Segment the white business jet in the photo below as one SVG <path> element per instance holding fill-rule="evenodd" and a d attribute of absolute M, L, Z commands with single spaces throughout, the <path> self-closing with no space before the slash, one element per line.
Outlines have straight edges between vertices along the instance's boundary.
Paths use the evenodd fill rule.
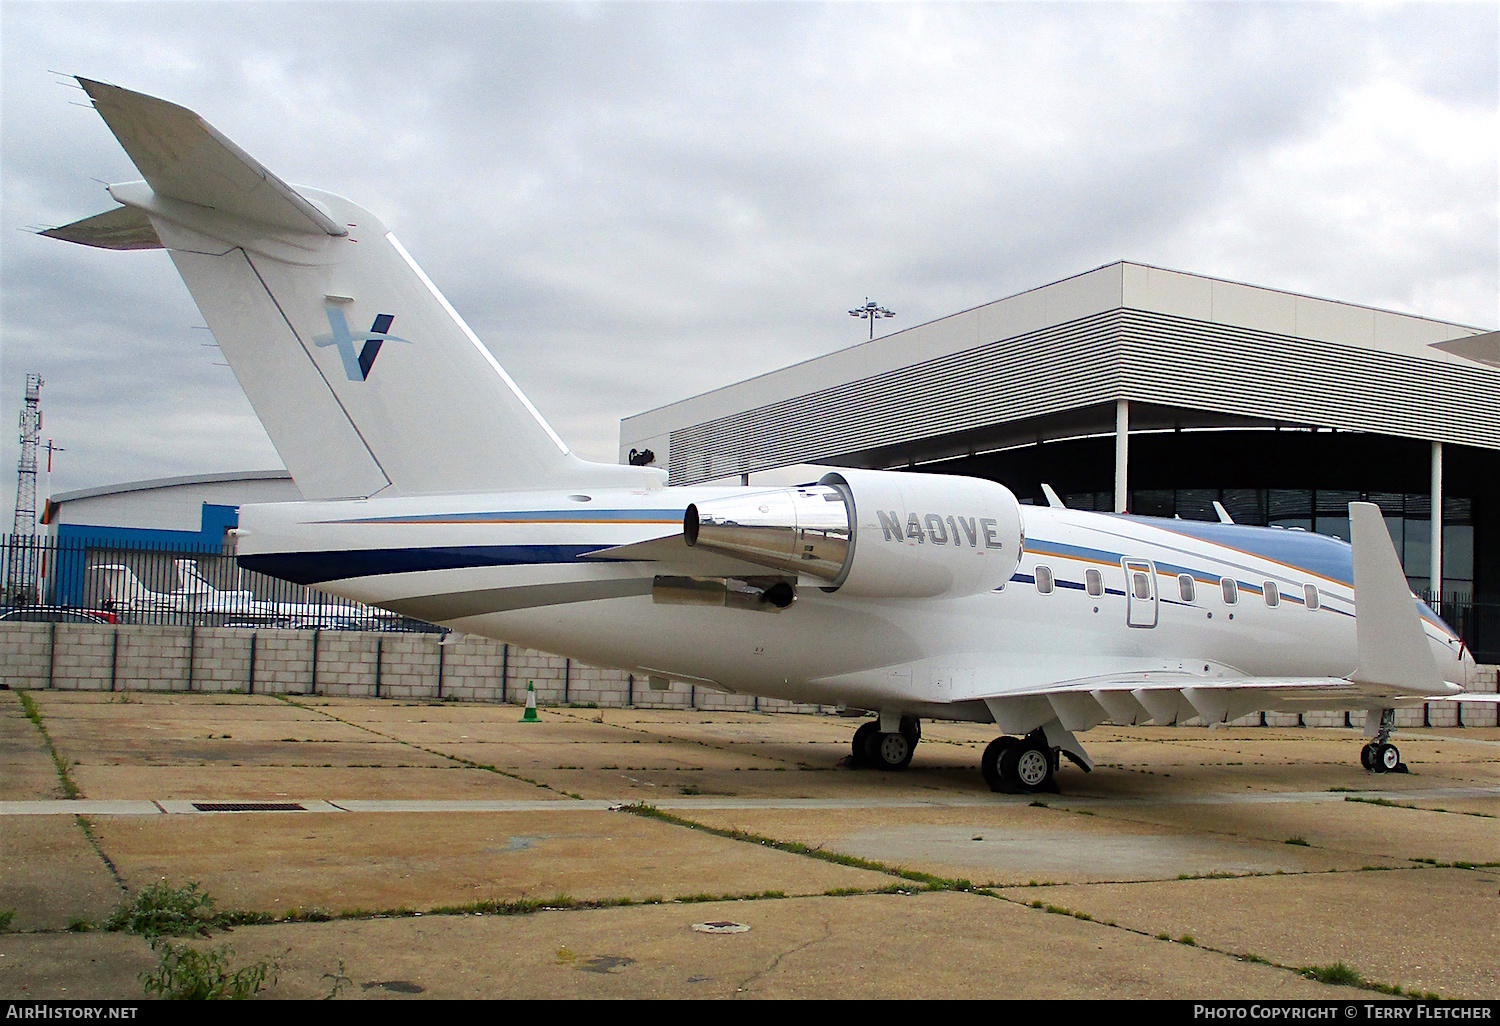
<path fill-rule="evenodd" d="M 1362 764 L 1375 773 L 1403 768 L 1390 738 L 1396 708 L 1463 695 L 1475 663 L 1456 634 L 1412 595 L 1376 506 L 1351 504 L 1352 545 L 1310 533 L 1023 506 L 999 483 L 962 477 L 843 469 L 796 488 L 668 487 L 660 469 L 584 462 L 573 454 L 394 235 L 373 215 L 335 194 L 287 186 L 189 109 L 82 78 L 83 89 L 146 180 L 107 187 L 118 208 L 43 234 L 110 250 L 166 248 L 306 501 L 242 506 L 236 545 L 241 566 L 428 621 L 642 674 L 657 688 L 674 682 L 876 713 L 853 734 L 854 762 L 894 770 L 910 763 L 923 718 L 994 723 L 1002 735 L 982 754 L 981 773 L 996 790 L 1050 789 L 1063 756 L 1087 771 L 1093 764 L 1075 735 L 1100 724 L 1224 723 L 1257 710 L 1355 710 L 1366 714 Z"/>
<path fill-rule="evenodd" d="M 190 559 L 175 560 L 184 595 L 192 596 L 192 609 L 196 611 L 239 614 L 298 628 L 326 627 L 378 629 L 394 620 L 388 612 L 359 603 L 324 604 L 320 603 L 294 603 L 257 599 L 253 591 L 246 589 L 228 590 L 218 589 L 204 577 L 197 563 Z"/>
<path fill-rule="evenodd" d="M 271 616 L 277 613 L 276 606 L 255 599 L 253 592 L 246 590 L 226 591 L 216 588 L 203 577 L 195 561 L 188 559 L 174 560 L 178 578 L 178 588 L 169 592 L 156 592 L 147 587 L 130 567 L 122 564 L 97 564 L 88 569 L 99 576 L 108 591 L 112 606 L 115 610 L 142 613 L 160 612 L 191 613 L 240 614 L 256 616 Z"/>

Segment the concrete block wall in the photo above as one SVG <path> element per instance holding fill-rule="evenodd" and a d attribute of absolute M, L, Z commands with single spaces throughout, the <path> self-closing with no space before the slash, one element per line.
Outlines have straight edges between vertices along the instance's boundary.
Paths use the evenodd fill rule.
<path fill-rule="evenodd" d="M 144 636 L 131 632 L 119 632 L 116 641 L 116 690 L 169 690 L 186 689 L 188 682 L 188 660 L 193 648 L 192 630 L 186 627 L 164 627 L 152 635 Z"/>
<path fill-rule="evenodd" d="M 341 631 L 317 632 L 319 648 L 316 693 L 334 696 L 359 697 L 373 697 L 376 690 L 376 664 L 377 650 L 383 647 L 375 635 L 365 632 Z"/>
<path fill-rule="evenodd" d="M 206 692 L 246 692 L 251 688 L 250 661 L 251 636 L 256 633 L 247 629 L 225 628 L 195 628 L 192 637 L 193 656 L 191 686 L 187 682 L 185 673 L 182 689 Z M 136 633 L 138 642 L 144 645 L 172 628 L 160 627 L 120 628 L 121 637 Z"/>
<path fill-rule="evenodd" d="M 58 624 L 54 635 L 56 648 L 52 658 L 53 687 L 81 690 L 109 690 L 112 674 L 112 666 L 115 653 L 113 633 L 107 629 L 90 625 Z M 25 625 L 33 627 L 40 633 L 47 625 Z"/>
<path fill-rule="evenodd" d="M 132 625 L 52 624 L 0 622 L 0 681 L 11 687 L 44 688 L 50 686 L 71 690 L 121 690 L 244 692 L 252 689 L 251 652 L 254 648 L 253 691 L 259 693 L 318 694 L 365 697 L 376 695 L 378 662 L 379 696 L 404 699 L 435 698 L 520 704 L 525 701 L 527 681 L 534 682 L 538 703 L 697 710 L 709 711 L 832 712 L 830 708 L 724 693 L 675 681 L 666 691 L 651 690 L 645 677 L 470 635 L 441 646 L 437 634 L 422 634 Z M 1493 705 L 1443 703 L 1397 711 L 1397 726 L 1456 726 L 1461 715 L 1466 726 L 1496 726 L 1500 711 Z M 1266 713 L 1265 722 L 1270 727 L 1344 726 L 1344 712 Z M 1473 690 L 1495 692 L 1499 668 L 1485 666 Z M 1258 712 L 1232 722 L 1238 726 L 1259 726 L 1262 717 Z M 1356 711 L 1347 718 L 1350 726 L 1362 727 L 1364 714 Z"/>
<path fill-rule="evenodd" d="M 51 662 L 52 646 L 49 629 L 61 630 L 63 625 L 44 625 L 0 623 L 0 681 L 14 687 L 47 687 L 49 680 L 49 667 Z"/>

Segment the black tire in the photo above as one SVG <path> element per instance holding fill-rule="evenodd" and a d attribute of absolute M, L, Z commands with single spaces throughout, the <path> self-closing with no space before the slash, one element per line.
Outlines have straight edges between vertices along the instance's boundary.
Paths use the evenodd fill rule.
<path fill-rule="evenodd" d="M 859 727 L 853 736 L 852 742 L 851 767 L 860 768 L 870 765 L 871 761 L 868 752 L 868 744 L 871 735 L 879 732 L 878 721 L 868 720 Z"/>
<path fill-rule="evenodd" d="M 1399 750 L 1396 746 L 1389 744 L 1378 745 L 1375 755 L 1377 767 L 1377 772 L 1398 772 L 1401 764 Z"/>
<path fill-rule="evenodd" d="M 902 716 L 900 722 L 899 729 L 907 738 L 913 748 L 920 742 L 922 735 L 920 721 L 916 716 Z"/>
<path fill-rule="evenodd" d="M 1376 768 L 1375 753 L 1375 745 L 1372 743 L 1367 743 L 1361 748 L 1360 755 L 1360 761 L 1363 768 L 1367 771 L 1373 772 Z"/>
<path fill-rule="evenodd" d="M 876 735 L 870 746 L 873 764 L 876 768 L 889 771 L 903 770 L 910 764 L 914 751 L 914 746 L 906 734 L 899 732 L 893 733 L 880 733 Z"/>
<path fill-rule="evenodd" d="M 1000 760 L 1000 769 L 1002 786 L 1021 793 L 1032 793 L 1048 789 L 1053 780 L 1053 763 L 1051 750 L 1042 742 L 1029 738 L 1009 748 Z"/>
<path fill-rule="evenodd" d="M 1005 752 L 1011 747 L 1018 743 L 1018 739 L 1010 736 L 1002 736 L 989 743 L 981 758 L 981 774 L 992 791 L 1002 791 L 1002 776 L 999 764 Z"/>

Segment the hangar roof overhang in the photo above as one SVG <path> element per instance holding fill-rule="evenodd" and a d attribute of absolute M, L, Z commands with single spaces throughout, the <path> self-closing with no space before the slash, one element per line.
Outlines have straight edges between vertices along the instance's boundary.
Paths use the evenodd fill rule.
<path fill-rule="evenodd" d="M 676 483 L 688 483 L 798 463 L 892 466 L 1046 440 L 1114 431 L 1115 400 L 1130 399 L 1132 431 L 1289 425 L 1375 433 L 1500 450 L 1500 335 L 1483 329 L 1124 262 L 1120 262 L 622 420 L 621 451 L 650 447 Z"/>

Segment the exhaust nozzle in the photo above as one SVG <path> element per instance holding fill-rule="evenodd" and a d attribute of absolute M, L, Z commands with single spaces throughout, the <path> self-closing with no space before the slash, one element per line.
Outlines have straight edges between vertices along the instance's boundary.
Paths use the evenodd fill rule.
<path fill-rule="evenodd" d="M 845 578 L 852 551 L 852 519 L 848 503 L 841 489 L 820 485 L 751 493 L 689 505 L 685 512 L 683 528 L 687 544 L 777 570 L 812 576 L 836 585 Z"/>

